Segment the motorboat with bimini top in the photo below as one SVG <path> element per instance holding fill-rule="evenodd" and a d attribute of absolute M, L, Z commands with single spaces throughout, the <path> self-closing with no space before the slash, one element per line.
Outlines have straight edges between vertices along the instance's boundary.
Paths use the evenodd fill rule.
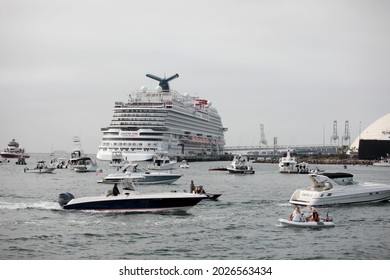
<path fill-rule="evenodd" d="M 253 169 L 253 167 L 249 165 L 247 165 L 246 160 L 240 156 L 235 156 L 233 159 L 232 163 L 228 166 L 227 165 L 227 169 L 229 173 L 240 174 L 254 174 L 255 172 Z"/>
<path fill-rule="evenodd" d="M 20 158 L 18 157 L 28 158 L 31 156 L 27 154 L 24 149 L 20 148 L 19 149 L 19 144 L 15 139 L 11 139 L 13 140 L 9 142 L 7 148 L 4 149 L 0 154 L 2 158 Z"/>
<path fill-rule="evenodd" d="M 176 181 L 184 175 L 180 174 L 176 174 L 169 171 L 160 172 L 147 170 L 141 167 L 135 163 L 127 163 L 116 172 L 108 175 L 104 177 L 102 181 L 98 182 L 105 183 L 117 183 L 123 180 L 125 180 L 135 175 L 139 177 L 134 179 L 139 185 L 158 184 L 170 184 Z"/>
<path fill-rule="evenodd" d="M 44 160 L 40 160 L 42 161 L 38 161 L 36 166 L 35 167 L 30 169 L 31 168 L 26 167 L 24 168 L 24 172 L 27 173 L 36 173 L 40 174 L 47 173 L 53 173 L 56 168 L 52 166 L 48 166 Z"/>
<path fill-rule="evenodd" d="M 335 173 L 314 173 L 308 175 L 313 183 L 313 185 L 307 188 L 298 189 L 294 192 L 289 201 L 290 203 L 295 205 L 316 206 L 321 206 L 337 204 L 371 203 L 375 202 L 388 201 L 390 198 L 390 184 L 383 184 L 367 182 L 363 183 L 358 183 L 353 180 L 353 175 L 348 173 L 337 172 Z"/>
<path fill-rule="evenodd" d="M 141 193 L 135 190 L 134 182 L 130 177 L 128 180 L 120 182 L 124 190 L 120 192 L 115 183 L 113 190 L 103 195 L 97 196 L 76 198 L 70 193 L 61 193 L 59 196 L 58 201 L 62 208 L 66 209 L 83 210 L 108 211 L 139 212 L 185 212 L 206 198 L 206 195 L 181 192 L 151 193 Z"/>

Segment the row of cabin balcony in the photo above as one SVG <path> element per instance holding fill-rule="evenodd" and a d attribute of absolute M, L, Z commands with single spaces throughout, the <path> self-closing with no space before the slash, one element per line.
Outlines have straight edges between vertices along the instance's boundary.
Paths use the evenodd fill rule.
<path fill-rule="evenodd" d="M 112 122 L 111 125 L 113 127 L 120 126 L 149 126 L 153 127 L 154 126 L 165 126 L 165 123 L 161 123 L 139 122 L 122 122 L 118 124 L 119 123 Z"/>
<path fill-rule="evenodd" d="M 143 119 L 139 118 L 115 118 L 111 121 L 150 121 L 148 122 L 152 121 L 156 121 L 158 122 L 165 121 L 166 118 L 141 118 Z"/>

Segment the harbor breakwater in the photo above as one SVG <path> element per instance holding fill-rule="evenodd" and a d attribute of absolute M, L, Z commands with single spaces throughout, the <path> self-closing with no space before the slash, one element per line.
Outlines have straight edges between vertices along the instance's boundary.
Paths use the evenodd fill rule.
<path fill-rule="evenodd" d="M 371 165 L 376 161 L 372 160 L 361 160 L 355 157 L 350 157 L 346 155 L 323 155 L 319 154 L 313 155 L 304 155 L 296 154 L 298 155 L 293 155 L 298 163 L 301 162 L 305 162 L 311 164 L 328 164 L 351 165 Z M 255 160 L 254 159 L 253 163 L 278 163 L 280 158 L 259 158 Z"/>

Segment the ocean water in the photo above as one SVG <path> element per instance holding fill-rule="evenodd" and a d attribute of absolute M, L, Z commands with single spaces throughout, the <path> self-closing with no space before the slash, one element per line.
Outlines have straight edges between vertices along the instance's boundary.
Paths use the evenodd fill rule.
<path fill-rule="evenodd" d="M 318 208 L 320 215 L 328 211 L 333 216 L 336 227 L 320 229 L 298 229 L 276 227 L 277 218 L 288 217 L 294 207 L 287 202 L 296 188 L 310 186 L 308 175 L 280 174 L 276 164 L 252 163 L 256 173 L 252 175 L 236 175 L 225 172 L 208 171 L 209 167 L 226 166 L 230 162 L 191 162 L 189 169 L 176 169 L 185 175 L 172 185 L 140 186 L 151 192 L 189 189 L 190 180 L 203 186 L 207 192 L 223 192 L 218 201 L 203 201 L 184 214 L 168 214 L 144 213 L 140 214 L 75 211 L 63 210 L 57 203 L 58 193 L 69 191 L 77 197 L 103 194 L 109 186 L 96 183 L 102 176 L 115 171 L 105 162 L 98 162 L 103 174 L 87 173 L 83 174 L 68 170 L 56 170 L 54 174 L 32 174 L 23 172 L 24 166 L 15 165 L 14 161 L 0 166 L 0 260 L 26 260 L 30 259 L 45 260 L 117 260 L 126 259 L 149 260 L 157 259 L 164 260 L 182 259 L 225 260 L 306 260 L 310 259 L 341 260 L 390 260 L 390 202 L 384 203 Z M 390 169 L 371 166 L 348 166 L 346 170 L 340 165 L 322 165 L 318 167 L 331 171 L 347 171 L 355 175 L 355 181 L 370 181 L 390 183 Z M 38 159 L 50 160 L 48 154 L 34 154 L 27 161 L 27 167 L 32 166 Z M 304 213 L 310 211 L 303 208 Z"/>

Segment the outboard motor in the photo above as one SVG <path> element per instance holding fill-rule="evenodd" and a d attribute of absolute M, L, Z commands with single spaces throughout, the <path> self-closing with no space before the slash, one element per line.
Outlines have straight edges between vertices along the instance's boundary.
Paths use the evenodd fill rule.
<path fill-rule="evenodd" d="M 65 193 L 61 193 L 58 198 L 58 202 L 60 205 L 62 207 L 68 203 L 70 201 L 75 198 L 73 194 L 67 192 Z"/>

